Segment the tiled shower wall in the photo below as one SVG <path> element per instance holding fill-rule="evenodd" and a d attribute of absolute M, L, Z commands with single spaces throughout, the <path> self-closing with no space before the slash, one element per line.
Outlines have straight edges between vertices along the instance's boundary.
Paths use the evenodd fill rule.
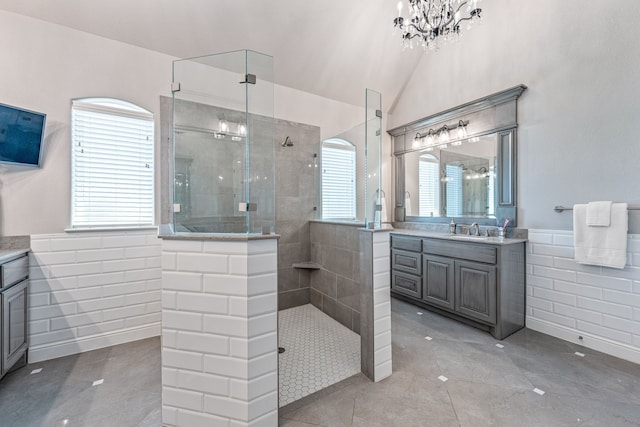
<path fill-rule="evenodd" d="M 278 291 L 279 309 L 285 309 L 309 303 L 310 297 L 310 270 L 292 268 L 293 264 L 311 260 L 309 220 L 315 218 L 318 199 L 319 172 L 319 157 L 314 157 L 314 153 L 319 156 L 320 142 L 320 131 L 319 127 L 277 119 L 275 140 L 276 154 L 276 233 L 280 235 L 278 250 Z M 294 145 L 290 147 L 283 147 L 281 144 L 288 135 Z"/>
<path fill-rule="evenodd" d="M 311 261 L 320 264 L 323 268 L 311 271 L 311 288 L 310 302 L 315 306 L 356 333 L 360 333 L 360 297 L 359 270 L 360 254 L 358 229 L 363 224 L 338 224 L 312 221 L 310 225 L 311 247 Z"/>
<path fill-rule="evenodd" d="M 613 355 L 640 363 L 640 235 L 628 235 L 627 264 L 624 269 L 618 269 L 578 264 L 574 260 L 573 233 L 569 231 L 549 230 L 530 230 L 527 257 L 527 327 Z"/>
<path fill-rule="evenodd" d="M 160 299 L 161 277 L 160 241 L 157 237 L 157 229 L 143 231 L 117 232 L 91 232 L 31 235 L 30 272 L 30 281 L 28 289 L 29 349 L 29 361 L 34 362 L 159 335 L 160 331 L 161 305 Z"/>

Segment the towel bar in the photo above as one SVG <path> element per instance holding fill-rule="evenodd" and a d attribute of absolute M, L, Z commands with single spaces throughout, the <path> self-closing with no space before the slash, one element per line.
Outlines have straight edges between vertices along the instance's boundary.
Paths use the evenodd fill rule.
<path fill-rule="evenodd" d="M 560 213 L 566 210 L 573 210 L 573 207 L 569 207 L 559 206 L 559 205 L 554 207 L 554 211 Z M 640 206 L 629 205 L 627 208 L 629 210 L 640 210 Z"/>

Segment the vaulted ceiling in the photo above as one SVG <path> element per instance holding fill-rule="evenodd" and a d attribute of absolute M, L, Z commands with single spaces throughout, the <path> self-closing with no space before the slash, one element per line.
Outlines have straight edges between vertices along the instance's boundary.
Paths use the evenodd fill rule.
<path fill-rule="evenodd" d="M 382 93 L 384 110 L 389 112 L 424 53 L 420 49 L 402 50 L 399 34 L 393 34 L 392 21 L 396 14 L 397 0 L 81 0 L 0 0 L 0 9 L 21 14 L 181 58 L 186 58 L 242 49 L 250 49 L 274 56 L 276 83 L 329 98 L 356 105 L 363 105 L 365 88 L 373 89 Z"/>

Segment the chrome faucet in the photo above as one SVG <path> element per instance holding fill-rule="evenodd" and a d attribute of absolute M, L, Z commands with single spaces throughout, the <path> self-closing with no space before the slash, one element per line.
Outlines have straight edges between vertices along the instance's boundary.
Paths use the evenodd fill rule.
<path fill-rule="evenodd" d="M 479 226 L 477 222 L 476 224 L 475 222 L 471 224 L 468 229 L 468 234 L 471 235 L 472 235 L 471 230 L 475 227 L 476 232 L 475 233 L 476 236 L 480 236 Z"/>

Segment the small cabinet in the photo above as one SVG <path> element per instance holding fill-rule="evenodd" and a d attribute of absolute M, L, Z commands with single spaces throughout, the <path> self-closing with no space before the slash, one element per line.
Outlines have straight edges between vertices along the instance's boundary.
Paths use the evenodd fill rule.
<path fill-rule="evenodd" d="M 25 251 L 12 258 L 0 264 L 0 378 L 13 368 L 27 363 L 27 349 L 28 345 L 27 324 L 27 296 L 29 261 Z"/>
<path fill-rule="evenodd" d="M 20 360 L 27 348 L 27 279 L 1 293 L 2 303 L 2 357 L 3 375 Z"/>
<path fill-rule="evenodd" d="M 525 311 L 525 240 L 513 240 L 488 243 L 457 241 L 447 238 L 425 237 L 392 233 L 391 263 L 392 271 L 392 294 L 426 308 L 463 321 L 490 332 L 500 340 L 524 327 Z"/>
<path fill-rule="evenodd" d="M 426 301 L 438 306 L 450 309 L 454 309 L 454 261 L 449 258 L 425 254 L 423 257 L 423 287 L 422 298 Z"/>
<path fill-rule="evenodd" d="M 470 318 L 491 324 L 496 324 L 496 267 L 473 262 L 461 261 L 455 261 L 455 311 Z"/>

